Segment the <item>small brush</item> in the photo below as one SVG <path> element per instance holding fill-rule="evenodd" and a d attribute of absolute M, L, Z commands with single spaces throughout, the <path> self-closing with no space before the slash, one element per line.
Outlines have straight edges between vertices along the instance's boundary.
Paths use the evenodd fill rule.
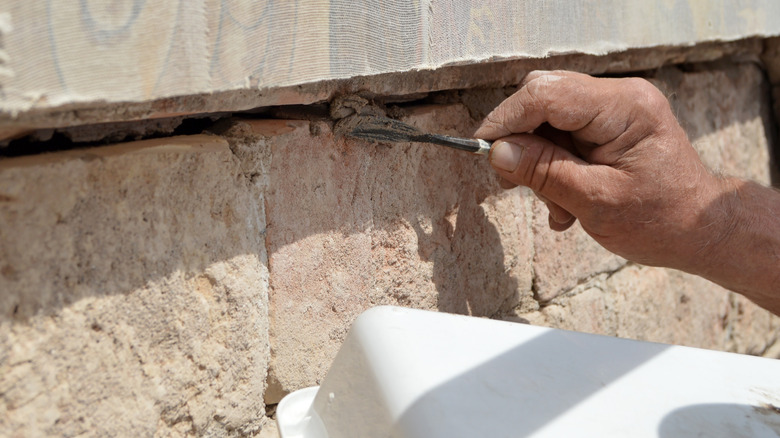
<path fill-rule="evenodd" d="M 480 139 L 462 138 L 424 132 L 414 127 L 400 121 L 384 117 L 374 116 L 355 115 L 340 121 L 338 130 L 348 136 L 374 142 L 417 142 L 430 143 L 453 148 L 481 155 L 487 155 L 491 148 L 492 142 Z"/>

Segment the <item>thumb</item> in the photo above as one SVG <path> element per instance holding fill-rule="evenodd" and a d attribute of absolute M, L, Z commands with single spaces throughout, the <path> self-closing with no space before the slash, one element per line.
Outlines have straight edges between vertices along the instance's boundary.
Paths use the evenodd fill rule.
<path fill-rule="evenodd" d="M 555 144 L 545 138 L 530 134 L 518 134 L 505 137 L 495 141 L 490 153 L 490 163 L 501 177 L 516 184 L 529 187 L 543 197 L 565 209 L 576 217 L 586 212 L 587 208 L 592 207 L 591 198 L 596 191 L 594 185 L 604 177 L 600 174 L 611 169 L 605 166 L 591 165 L 566 149 Z"/>

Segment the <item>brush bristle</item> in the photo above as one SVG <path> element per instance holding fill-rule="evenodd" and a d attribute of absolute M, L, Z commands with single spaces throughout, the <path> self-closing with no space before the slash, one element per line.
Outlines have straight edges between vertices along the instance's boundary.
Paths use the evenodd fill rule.
<path fill-rule="evenodd" d="M 385 142 L 389 143 L 413 141 L 415 137 L 422 134 L 419 130 L 409 125 L 399 121 L 387 118 L 374 116 L 360 116 L 356 115 L 342 120 L 339 124 L 341 125 L 339 129 L 345 135 L 374 142 Z"/>

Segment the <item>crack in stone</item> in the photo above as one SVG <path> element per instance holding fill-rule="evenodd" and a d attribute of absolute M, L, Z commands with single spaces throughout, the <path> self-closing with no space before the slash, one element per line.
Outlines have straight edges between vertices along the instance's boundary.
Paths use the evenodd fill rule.
<path fill-rule="evenodd" d="M 545 301 L 539 301 L 539 310 L 541 310 L 548 306 L 555 304 L 562 298 L 569 298 L 578 294 L 584 286 L 588 285 L 600 277 L 605 276 L 602 281 L 607 281 L 615 275 L 629 267 L 638 266 L 636 263 L 626 260 L 626 262 L 615 269 L 598 271 L 590 273 L 586 276 L 578 279 L 577 283 L 572 287 L 567 290 L 562 292 L 549 300 Z M 591 286 L 600 290 L 605 291 L 597 284 L 592 284 Z M 536 286 L 537 278 L 535 275 L 534 280 L 534 284 Z M 535 298 L 537 295 L 538 291 L 535 291 Z"/>

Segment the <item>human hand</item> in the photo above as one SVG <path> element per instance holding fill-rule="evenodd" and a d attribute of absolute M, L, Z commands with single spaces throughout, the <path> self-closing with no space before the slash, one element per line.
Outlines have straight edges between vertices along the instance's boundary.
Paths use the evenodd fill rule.
<path fill-rule="evenodd" d="M 530 187 L 549 207 L 551 229 L 563 231 L 579 219 L 583 229 L 608 250 L 641 264 L 671 267 L 697 273 L 701 270 L 697 263 L 709 249 L 719 244 L 720 227 L 728 227 L 730 222 L 720 205 L 728 189 L 726 181 L 711 174 L 702 163 L 673 114 L 667 100 L 660 91 L 647 81 L 635 78 L 623 79 L 595 78 L 582 74 L 562 71 L 546 72 L 531 72 L 523 81 L 519 90 L 491 112 L 474 136 L 496 141 L 490 156 L 491 163 L 501 177 L 511 183 Z"/>

